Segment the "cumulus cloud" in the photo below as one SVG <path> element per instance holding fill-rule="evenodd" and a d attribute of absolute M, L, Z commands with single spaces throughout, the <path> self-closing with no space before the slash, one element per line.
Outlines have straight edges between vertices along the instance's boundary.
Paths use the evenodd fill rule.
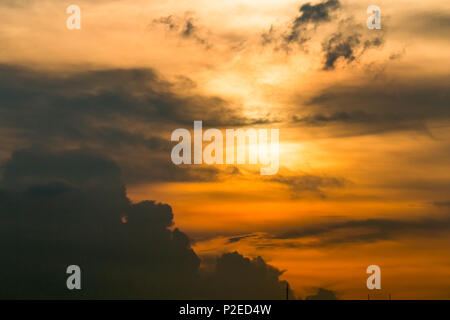
<path fill-rule="evenodd" d="M 216 265 L 213 273 L 207 277 L 208 282 L 212 283 L 210 294 L 220 299 L 225 299 L 230 296 L 227 292 L 234 291 L 234 299 L 245 299 L 251 297 L 251 299 L 284 299 L 286 295 L 287 282 L 278 280 L 283 272 L 266 264 L 264 260 L 260 257 L 252 259 L 246 258 L 236 252 L 226 253 L 217 259 Z M 289 297 L 295 297 L 293 292 L 289 289 Z M 265 281 L 260 280 L 265 279 Z"/>
<path fill-rule="evenodd" d="M 171 206 L 153 201 L 145 201 L 134 204 L 129 201 L 118 166 L 111 160 L 87 150 L 51 151 L 40 149 L 28 149 L 15 152 L 4 166 L 3 177 L 0 181 L 0 261 L 2 267 L 0 297 L 5 298 L 137 298 L 180 299 L 203 298 L 267 298 L 275 299 L 284 297 L 281 288 L 286 284 L 279 280 L 280 271 L 268 265 L 260 258 L 250 260 L 237 253 L 225 254 L 218 258 L 213 271 L 206 274 L 199 268 L 200 260 L 191 247 L 189 237 L 173 226 L 173 214 Z M 69 291 L 66 287 L 66 267 L 73 264 L 79 265 L 82 271 L 82 291 Z"/>

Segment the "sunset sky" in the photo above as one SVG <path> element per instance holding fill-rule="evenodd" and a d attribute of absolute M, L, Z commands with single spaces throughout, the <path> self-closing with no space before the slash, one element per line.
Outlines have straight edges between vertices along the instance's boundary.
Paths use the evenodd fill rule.
<path fill-rule="evenodd" d="M 303 1 L 281 0 L 133 0 L 39 0 L 8 0 L 0 2 L 0 160 L 3 168 L 17 150 L 43 146 L 51 151 L 91 149 L 113 160 L 119 166 L 129 199 L 134 203 L 148 199 L 168 204 L 173 208 L 174 224 L 192 240 L 192 248 L 201 260 L 201 268 L 208 269 L 215 256 L 234 251 L 251 258 L 258 257 L 283 272 L 280 279 L 288 281 L 296 296 L 303 299 L 321 287 L 335 292 L 339 299 L 367 299 L 367 293 L 384 300 L 390 293 L 393 299 L 450 299 L 450 1 L 438 0 L 423 1 L 349 0 Z M 170 159 L 172 131 L 178 128 L 193 129 L 193 120 L 202 120 L 204 128 L 280 129 L 279 172 L 273 176 L 259 175 L 260 165 L 174 165 Z M 81 7 L 81 30 L 66 29 L 66 7 L 72 3 Z M 381 269 L 381 291 L 368 291 L 366 267 L 377 264 Z M 380 7 L 382 30 L 368 30 L 366 7 L 374 4 Z"/>

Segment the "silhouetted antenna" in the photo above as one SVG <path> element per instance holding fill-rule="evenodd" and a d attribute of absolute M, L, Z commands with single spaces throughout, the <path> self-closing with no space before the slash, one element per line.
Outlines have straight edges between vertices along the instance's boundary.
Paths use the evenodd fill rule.
<path fill-rule="evenodd" d="M 368 300 L 370 300 L 370 295 L 368 293 Z"/>
<path fill-rule="evenodd" d="M 289 283 L 286 283 L 286 300 L 289 300 Z"/>

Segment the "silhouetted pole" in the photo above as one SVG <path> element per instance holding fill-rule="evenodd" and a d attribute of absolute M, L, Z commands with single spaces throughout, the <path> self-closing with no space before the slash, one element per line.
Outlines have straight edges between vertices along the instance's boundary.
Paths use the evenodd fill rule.
<path fill-rule="evenodd" d="M 286 300 L 289 300 L 289 283 L 286 283 Z"/>
<path fill-rule="evenodd" d="M 368 300 L 370 300 L 370 295 L 368 293 Z"/>
<path fill-rule="evenodd" d="M 391 293 L 389 293 L 389 300 L 391 300 Z"/>

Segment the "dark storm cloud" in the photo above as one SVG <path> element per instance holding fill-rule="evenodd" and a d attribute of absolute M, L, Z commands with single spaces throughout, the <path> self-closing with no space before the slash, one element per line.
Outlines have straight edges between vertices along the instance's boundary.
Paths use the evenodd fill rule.
<path fill-rule="evenodd" d="M 166 299 L 218 298 L 237 299 L 278 299 L 283 297 L 286 284 L 278 279 L 282 272 L 268 265 L 260 258 L 250 260 L 237 253 L 225 254 L 218 258 L 212 271 L 205 273 L 199 268 L 200 260 L 190 246 L 190 239 L 178 229 L 173 229 L 173 213 L 170 205 L 147 201 L 132 204 L 127 197 L 118 166 L 114 162 L 87 150 L 76 150 L 57 152 L 40 149 L 29 149 L 15 152 L 5 165 L 3 178 L 0 183 L 0 262 L 2 266 L 0 298 L 153 298 Z M 82 271 L 82 290 L 69 291 L 66 287 L 66 267 L 73 264 L 79 265 Z"/>
<path fill-rule="evenodd" d="M 213 169 L 177 167 L 170 162 L 170 150 L 173 145 L 169 140 L 172 130 L 181 127 L 192 128 L 194 120 L 203 120 L 206 127 L 241 126 L 265 122 L 267 119 L 250 119 L 240 116 L 240 112 L 226 101 L 218 97 L 184 93 L 183 85 L 192 90 L 192 83 L 185 80 L 173 83 L 163 79 L 153 69 L 115 69 L 88 71 L 67 74 L 38 71 L 16 66 L 0 65 L 0 126 L 10 132 L 9 137 L 16 137 L 24 140 L 27 145 L 41 145 L 55 149 L 80 146 L 99 150 L 110 155 L 125 168 L 125 180 L 131 179 L 135 182 L 154 181 L 193 181 L 197 179 L 213 180 L 216 173 Z"/>
<path fill-rule="evenodd" d="M 300 15 L 295 18 L 291 25 L 290 29 L 288 33 L 284 39 L 287 43 L 296 42 L 303 43 L 309 39 L 306 34 L 307 28 L 305 27 L 309 24 L 316 25 L 320 23 L 330 21 L 331 17 L 331 12 L 340 8 L 340 4 L 338 0 L 330 0 L 313 5 L 310 3 L 303 4 L 299 9 Z"/>
<path fill-rule="evenodd" d="M 213 126 L 244 124 L 252 121 L 238 115 L 225 100 L 218 97 L 211 97 L 196 95 L 185 95 L 175 92 L 173 84 L 163 79 L 153 69 L 117 69 L 89 71 L 68 75 L 62 75 L 33 71 L 24 68 L 0 65 L 1 123 L 30 131 L 34 134 L 49 135 L 54 133 L 70 136 L 82 136 L 85 128 L 90 125 L 89 120 L 113 120 L 121 118 L 143 121 L 155 125 L 162 121 L 174 125 L 192 125 L 193 120 L 201 119 Z"/>
<path fill-rule="evenodd" d="M 286 295 L 286 290 L 287 282 L 278 280 L 283 272 L 269 265 L 260 257 L 252 259 L 246 258 L 236 252 L 231 253 L 226 253 L 217 259 L 216 265 L 213 276 L 207 280 L 212 284 L 210 293 L 212 297 L 216 297 L 219 299 L 225 299 L 230 296 L 227 292 L 234 292 L 233 299 L 247 299 L 251 296 L 251 299 L 266 299 L 270 297 L 277 299 L 284 299 Z M 295 298 L 293 292 L 289 289 L 289 297 Z M 266 280 L 261 282 L 262 278 Z"/>
<path fill-rule="evenodd" d="M 341 244 L 373 242 L 397 239 L 400 237 L 411 236 L 417 237 L 422 236 L 431 237 L 450 231 L 450 217 L 440 218 L 429 218 L 413 220 L 375 219 L 355 220 L 340 221 L 332 223 L 310 226 L 276 235 L 272 237 L 273 239 L 294 240 L 299 240 L 312 237 L 317 238 L 317 240 L 306 244 L 291 242 L 286 243 L 287 246 L 321 247 Z"/>
<path fill-rule="evenodd" d="M 20 186 L 30 184 L 28 183 L 38 181 L 41 183 L 51 182 L 60 179 L 70 184 L 77 185 L 81 183 L 94 183 L 98 180 L 102 183 L 111 182 L 111 185 L 120 184 L 120 169 L 112 162 L 97 156 L 89 151 L 82 152 L 69 150 L 61 153 L 52 153 L 38 148 L 15 151 L 6 163 L 2 175 L 2 183 L 8 186 Z"/>
<path fill-rule="evenodd" d="M 89 130 L 89 135 L 95 137 L 101 141 L 105 146 L 113 146 L 117 147 L 128 146 L 141 146 L 150 150 L 157 151 L 170 152 L 171 148 L 170 145 L 170 141 L 156 136 L 146 137 L 141 134 L 129 132 L 115 128 L 108 127 L 104 128 L 95 128 Z"/>
<path fill-rule="evenodd" d="M 438 76 L 434 78 L 410 79 L 399 78 L 395 81 L 378 81 L 368 82 L 364 80 L 357 83 L 335 85 L 324 89 L 305 101 L 299 102 L 300 108 L 305 114 L 301 116 L 294 115 L 292 120 L 297 123 L 309 126 L 338 126 L 349 134 L 353 135 L 410 129 L 427 131 L 426 120 L 442 120 L 450 118 L 450 108 L 449 81 L 448 77 Z"/>
<path fill-rule="evenodd" d="M 169 158 L 169 160 L 150 159 L 148 162 L 139 163 L 133 162 L 123 164 L 124 170 L 127 171 L 127 183 L 160 182 L 209 182 L 218 181 L 220 178 L 221 171 L 214 167 L 202 167 L 187 165 L 174 165 Z"/>

